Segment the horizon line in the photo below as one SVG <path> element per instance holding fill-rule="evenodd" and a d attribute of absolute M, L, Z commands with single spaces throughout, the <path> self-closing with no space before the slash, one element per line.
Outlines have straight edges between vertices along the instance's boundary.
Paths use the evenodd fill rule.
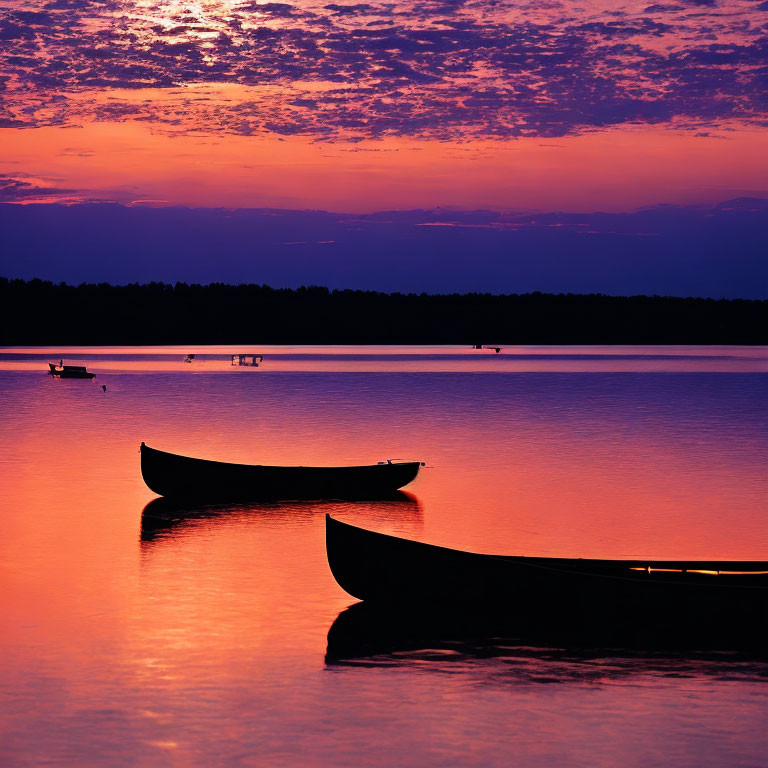
<path fill-rule="evenodd" d="M 246 282 L 238 283 L 218 282 L 202 283 L 153 281 L 124 283 L 94 282 L 82 282 L 77 284 L 36 277 L 30 279 L 9 277 L 0 275 L 0 285 L 4 284 L 22 283 L 26 285 L 37 283 L 55 288 L 107 288 L 116 289 L 158 287 L 174 290 L 179 288 L 206 289 L 211 287 L 240 289 L 245 288 L 255 288 L 263 291 L 301 293 L 324 292 L 329 295 L 338 294 L 369 294 L 381 297 L 435 298 L 468 297 L 520 298 L 524 297 L 636 299 L 688 301 L 759 303 L 768 304 L 768 298 L 759 298 L 688 296 L 661 294 L 613 294 L 601 292 L 584 293 L 531 291 L 520 293 L 498 293 L 474 291 L 441 293 L 437 292 L 418 292 L 386 291 L 352 288 L 332 288 L 327 286 L 312 284 L 305 284 L 294 287 L 285 286 L 275 287 L 266 283 Z"/>

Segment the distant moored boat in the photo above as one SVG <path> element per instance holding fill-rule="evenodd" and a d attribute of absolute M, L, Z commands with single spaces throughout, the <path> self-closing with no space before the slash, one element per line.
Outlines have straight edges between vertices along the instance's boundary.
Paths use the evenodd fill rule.
<path fill-rule="evenodd" d="M 94 373 L 88 372 L 85 366 L 65 365 L 50 362 L 49 365 L 49 375 L 56 376 L 62 378 L 72 378 L 91 379 L 95 377 Z"/>
<path fill-rule="evenodd" d="M 200 500 L 248 500 L 271 499 L 279 500 L 335 498 L 374 498 L 401 488 L 415 479 L 422 462 L 384 462 L 374 465 L 334 467 L 269 466 L 226 463 L 177 455 L 152 448 L 141 442 L 141 470 L 144 481 L 150 489 L 163 496 Z"/>

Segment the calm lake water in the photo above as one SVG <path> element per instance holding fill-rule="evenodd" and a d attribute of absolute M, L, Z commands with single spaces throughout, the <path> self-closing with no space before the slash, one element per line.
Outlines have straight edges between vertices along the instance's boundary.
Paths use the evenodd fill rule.
<path fill-rule="evenodd" d="M 768 348 L 504 348 L 501 353 L 454 348 L 240 347 L 210 348 L 0 349 L 0 509 L 0 764 L 7 766 L 331 766 L 432 767 L 670 766 L 695 768 L 768 765 L 768 662 L 718 647 L 683 653 L 506 642 L 482 649 L 436 646 L 391 652 L 342 664 L 325 662 L 327 634 L 341 612 L 355 602 L 335 584 L 325 561 L 323 514 L 396 535 L 482 552 L 555 556 L 768 559 Z M 271 464 L 371 463 L 388 458 L 417 458 L 428 463 L 401 501 L 258 504 L 201 511 L 185 521 L 152 530 L 141 527 L 142 510 L 154 497 L 140 479 L 138 445 L 143 440 L 153 447 L 214 459 Z M 94 381 L 56 381 L 45 374 L 46 362 L 60 359 L 84 362 L 98 374 Z M 257 369 L 232 367 L 228 354 L 262 351 L 265 363 Z M 199 354 L 192 364 L 182 362 L 187 351 Z"/>

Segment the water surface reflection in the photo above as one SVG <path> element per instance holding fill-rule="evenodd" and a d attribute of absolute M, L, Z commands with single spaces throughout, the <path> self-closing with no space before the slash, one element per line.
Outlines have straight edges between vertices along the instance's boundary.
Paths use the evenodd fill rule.
<path fill-rule="evenodd" d="M 630 373 L 597 373 L 604 360 L 551 359 L 535 373 L 501 373 L 502 354 L 467 351 L 464 361 L 416 359 L 411 367 L 452 368 L 452 372 L 405 372 L 408 360 L 283 360 L 283 372 L 265 366 L 247 374 L 178 372 L 119 372 L 108 351 L 95 367 L 108 392 L 82 381 L 55 386 L 43 372 L 15 372 L 0 361 L 0 508 L 3 512 L 0 563 L 0 764 L 22 768 L 45 765 L 87 768 L 179 765 L 339 768 L 507 768 L 512 761 L 529 768 L 613 768 L 618 765 L 699 768 L 762 764 L 768 751 L 766 676 L 746 650 L 714 645 L 644 647 L 603 637 L 581 646 L 515 626 L 484 635 L 435 632 L 404 643 L 400 625 L 373 632 L 376 644 L 350 629 L 362 608 L 334 622 L 351 600 L 332 579 L 325 554 L 323 512 L 368 529 L 455 548 L 493 553 L 614 558 L 765 559 L 768 555 L 768 383 L 763 364 L 727 359 L 724 350 L 699 349 L 686 360 L 609 360 L 610 366 L 634 366 Z M 235 462 L 283 465 L 374 463 L 389 457 L 418 456 L 429 462 L 400 501 L 300 503 L 176 509 L 153 496 L 141 479 L 137 447 L 142 440 L 167 450 Z M 684 364 L 687 373 L 639 373 L 646 366 Z M 389 371 L 328 373 L 320 364 L 346 369 L 374 364 Z M 331 624 L 334 642 L 343 664 L 324 662 Z M 648 349 L 601 350 L 645 357 Z M 712 373 L 712 354 L 731 372 Z M 559 685 L 519 684 L 549 678 Z"/>
<path fill-rule="evenodd" d="M 357 603 L 340 612 L 328 631 L 325 663 L 330 666 L 400 666 L 443 672 L 494 660 L 490 673 L 497 674 L 501 669 L 510 681 L 545 682 L 599 682 L 603 678 L 635 674 L 672 675 L 683 677 L 702 675 L 726 679 L 768 679 L 768 653 L 763 638 L 736 626 L 707 626 L 706 630 L 686 623 L 626 627 L 608 615 L 587 624 L 554 614 L 543 604 L 535 614 L 518 615 L 513 606 L 498 606 L 496 611 L 453 612 L 433 609 L 425 605 L 416 610 Z M 483 674 L 482 664 L 475 672 Z"/>
<path fill-rule="evenodd" d="M 146 504 L 141 514 L 141 542 L 148 542 L 201 530 L 220 521 L 229 524 L 246 525 L 255 518 L 264 515 L 271 521 L 283 520 L 292 521 L 309 516 L 342 513 L 347 519 L 378 524 L 396 522 L 402 530 L 420 531 L 423 523 L 423 510 L 418 498 L 406 492 L 394 491 L 381 498 L 366 500 L 296 501 L 252 503 L 198 504 L 161 497 L 156 498 Z"/>

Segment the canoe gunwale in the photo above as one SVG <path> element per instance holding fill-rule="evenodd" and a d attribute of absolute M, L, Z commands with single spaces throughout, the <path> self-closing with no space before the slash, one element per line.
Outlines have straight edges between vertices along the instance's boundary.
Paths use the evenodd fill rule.
<path fill-rule="evenodd" d="M 466 556 L 485 560 L 534 566 L 544 568 L 553 567 L 559 570 L 566 566 L 573 566 L 573 573 L 580 572 L 578 566 L 587 567 L 641 567 L 678 569 L 694 571 L 699 570 L 730 570 L 759 571 L 768 570 L 768 561 L 723 561 L 627 559 L 561 558 L 518 555 L 504 555 L 480 553 L 421 542 L 365 529 L 337 520 L 326 513 L 327 524 L 334 525 L 369 535 L 426 548 L 432 551 Z"/>
<path fill-rule="evenodd" d="M 421 461 L 392 461 L 385 464 L 360 465 L 324 466 L 289 465 L 270 465 L 237 463 L 186 456 L 156 449 L 142 443 L 141 447 L 142 455 L 145 451 L 149 455 L 156 454 L 174 460 L 181 460 L 203 464 L 214 465 L 220 468 L 279 470 L 344 470 L 367 469 L 377 467 L 395 466 L 402 467 L 423 466 Z"/>

